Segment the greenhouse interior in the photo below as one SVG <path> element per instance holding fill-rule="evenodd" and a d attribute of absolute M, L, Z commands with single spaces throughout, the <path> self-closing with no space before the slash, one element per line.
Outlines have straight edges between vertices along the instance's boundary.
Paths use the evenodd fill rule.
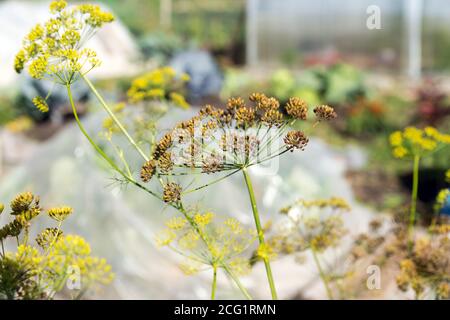
<path fill-rule="evenodd" d="M 446 300 L 450 299 L 450 19 L 450 0 L 96 0 L 82 1 L 0 0 L 0 276 L 0 300 Z"/>

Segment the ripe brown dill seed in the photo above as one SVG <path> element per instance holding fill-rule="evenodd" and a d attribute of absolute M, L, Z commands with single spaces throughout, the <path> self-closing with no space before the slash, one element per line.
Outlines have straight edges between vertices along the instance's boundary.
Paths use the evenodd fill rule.
<path fill-rule="evenodd" d="M 329 106 L 325 105 L 324 105 L 316 107 L 314 110 L 313 110 L 316 116 L 319 120 L 329 120 L 333 119 L 337 117 L 337 115 L 333 108 Z"/>
<path fill-rule="evenodd" d="M 147 161 L 143 166 L 140 173 L 141 180 L 144 182 L 146 182 L 150 181 L 155 172 L 158 162 L 157 161 L 152 159 L 152 160 Z"/>
<path fill-rule="evenodd" d="M 181 200 L 181 193 L 182 189 L 181 186 L 176 183 L 170 182 L 172 183 L 168 183 L 164 186 L 163 195 L 163 201 L 167 203 L 170 203 L 177 202 Z"/>
<path fill-rule="evenodd" d="M 290 148 L 292 153 L 295 148 L 299 149 L 303 151 L 308 143 L 310 141 L 309 140 L 303 132 L 299 131 L 291 131 L 289 132 L 288 132 L 284 139 L 285 144 Z"/>

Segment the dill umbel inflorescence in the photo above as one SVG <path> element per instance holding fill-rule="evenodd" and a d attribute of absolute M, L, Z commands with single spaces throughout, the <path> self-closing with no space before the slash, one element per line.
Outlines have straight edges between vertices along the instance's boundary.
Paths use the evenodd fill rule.
<path fill-rule="evenodd" d="M 238 170 L 270 160 L 295 149 L 304 150 L 309 141 L 305 132 L 289 128 L 297 121 L 303 121 L 307 119 L 308 108 L 305 102 L 299 98 L 291 98 L 285 107 L 286 113 L 283 113 L 278 100 L 260 93 L 254 93 L 249 98 L 249 104 L 242 98 L 230 98 L 224 109 L 208 105 L 201 109 L 197 115 L 188 120 L 181 122 L 163 136 L 157 143 L 151 158 L 142 167 L 141 175 L 143 182 L 148 182 L 154 174 L 169 175 L 173 176 L 189 174 L 192 169 L 197 169 L 204 173 L 208 174 L 230 170 Z M 327 106 L 316 107 L 317 113 L 316 122 L 323 120 L 334 118 L 336 114 L 332 108 Z"/>
<path fill-rule="evenodd" d="M 80 77 L 85 75 L 101 63 L 93 49 L 83 48 L 84 44 L 105 24 L 112 22 L 114 18 L 112 14 L 102 11 L 99 5 L 83 4 L 72 6 L 67 6 L 67 2 L 63 0 L 55 0 L 50 5 L 50 11 L 52 15 L 46 22 L 36 24 L 23 40 L 23 44 L 14 61 L 15 72 L 20 73 L 26 70 L 33 79 L 46 79 L 64 85 L 70 85 Z M 32 100 L 36 107 L 42 112 L 48 112 L 47 98 L 38 96 Z"/>
<path fill-rule="evenodd" d="M 238 274 L 244 274 L 250 271 L 250 266 L 249 259 L 244 256 L 247 249 L 253 244 L 256 239 L 256 234 L 253 230 L 243 227 L 240 222 L 235 219 L 231 218 L 218 222 L 215 216 L 212 212 L 191 212 L 185 217 L 173 217 L 166 222 L 166 228 L 159 233 L 156 240 L 159 246 L 166 246 L 181 254 L 185 259 L 181 265 L 182 270 L 186 273 L 191 274 L 209 268 L 227 268 Z"/>

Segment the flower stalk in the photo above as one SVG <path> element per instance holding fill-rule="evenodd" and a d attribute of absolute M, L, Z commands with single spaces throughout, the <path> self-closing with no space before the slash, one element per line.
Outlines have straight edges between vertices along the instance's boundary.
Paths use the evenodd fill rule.
<path fill-rule="evenodd" d="M 252 184 L 251 179 L 246 168 L 242 169 L 243 174 L 246 184 L 252 208 L 253 215 L 258 236 L 259 244 L 261 245 L 265 245 L 264 233 L 263 229 L 261 225 L 259 214 Z M 271 266 L 268 258 L 263 258 L 264 263 L 268 282 L 270 287 L 271 295 L 273 300 L 277 300 L 278 298 L 271 269 Z"/>
<path fill-rule="evenodd" d="M 419 154 L 414 156 L 413 169 L 413 180 L 411 198 L 411 204 L 409 222 L 408 228 L 409 242 L 411 245 L 413 238 L 414 226 L 416 218 L 416 213 L 417 197 L 418 193 L 419 173 L 419 168 L 420 158 Z"/>
<path fill-rule="evenodd" d="M 313 248 L 311 248 L 312 255 L 317 268 L 318 269 L 319 275 L 324 285 L 328 299 L 331 300 L 333 300 L 333 296 L 331 288 L 330 288 L 326 274 L 324 272 L 320 262 L 319 258 L 315 249 Z"/>

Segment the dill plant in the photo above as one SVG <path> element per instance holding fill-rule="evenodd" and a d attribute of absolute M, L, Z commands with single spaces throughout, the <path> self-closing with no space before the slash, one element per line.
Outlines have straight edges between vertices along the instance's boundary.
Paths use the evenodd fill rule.
<path fill-rule="evenodd" d="M 81 131 L 96 151 L 126 183 L 132 184 L 177 210 L 211 257 L 215 257 L 214 248 L 192 210 L 184 205 L 183 196 L 218 182 L 238 172 L 242 172 L 249 196 L 259 243 L 258 254 L 264 263 L 272 297 L 276 299 L 277 295 L 270 264 L 270 247 L 265 241 L 252 182 L 248 170 L 251 166 L 271 160 L 296 149 L 304 150 L 309 140 L 305 131 L 289 129 L 295 122 L 307 120 L 308 105 L 300 98 L 290 98 L 285 107 L 285 113 L 281 112 L 280 103 L 274 98 L 257 93 L 250 96 L 250 106 L 241 98 L 230 98 L 225 109 L 207 106 L 196 116 L 179 124 L 156 141 L 155 118 L 144 119 L 133 126 L 139 130 L 130 132 L 123 106 L 110 107 L 86 75 L 101 64 L 93 50 L 83 47 L 87 40 L 102 26 L 113 21 L 114 17 L 96 5 L 84 4 L 69 7 L 64 0 L 56 0 L 51 3 L 50 10 L 53 15 L 44 25 L 39 24 L 25 37 L 23 47 L 16 56 L 14 67 L 17 72 L 27 71 L 34 79 L 48 79 L 66 88 L 75 119 Z M 79 118 L 72 94 L 71 85 L 78 80 L 84 81 L 108 115 L 104 123 L 107 140 L 111 141 L 113 134 L 120 133 L 143 159 L 139 182 L 125 157 L 123 150 L 113 145 L 120 159 L 119 163 L 102 149 L 84 127 Z M 183 108 L 188 106 L 179 87 L 188 80 L 186 74 L 176 78 L 173 71 L 166 68 L 144 75 L 133 82 L 128 94 L 129 103 L 154 107 L 156 102 L 164 100 Z M 197 174 L 223 175 L 203 185 L 187 189 L 182 187 L 177 179 Z M 316 118 L 311 127 L 322 121 L 333 119 L 337 115 L 330 106 L 319 106 L 314 109 Z M 247 298 L 251 298 L 233 271 L 229 261 L 225 259 L 219 264 Z M 51 93 L 44 97 L 37 97 L 33 100 L 37 108 L 43 112 L 49 111 L 46 102 Z M 156 182 L 157 191 L 147 186 L 151 180 Z M 143 150 L 143 143 L 149 143 L 149 151 Z"/>
<path fill-rule="evenodd" d="M 408 228 L 409 241 L 412 246 L 414 227 L 416 220 L 416 210 L 419 182 L 419 168 L 421 158 L 429 156 L 450 144 L 450 135 L 441 133 L 435 127 L 428 127 L 421 129 L 414 127 L 408 127 L 401 131 L 395 131 L 390 135 L 389 140 L 392 147 L 393 156 L 399 159 L 403 159 L 413 161 L 413 176 L 411 196 L 411 201 Z"/>
<path fill-rule="evenodd" d="M 109 119 L 105 121 L 104 126 L 107 131 L 107 139 L 111 139 L 112 133 L 119 132 L 137 152 L 144 161 L 150 161 L 150 152 L 145 152 L 132 136 L 116 114 L 122 107 L 110 107 L 87 76 L 90 71 L 101 64 L 94 51 L 83 47 L 87 40 L 94 35 L 96 31 L 104 25 L 113 21 L 114 17 L 109 13 L 102 11 L 98 5 L 84 4 L 69 6 L 65 0 L 55 0 L 50 5 L 50 10 L 53 15 L 45 24 L 37 24 L 23 40 L 23 47 L 16 56 L 14 63 L 15 70 L 19 73 L 26 71 L 35 79 L 46 79 L 65 87 L 72 109 L 73 114 L 80 130 L 95 150 L 125 182 L 132 184 L 164 202 L 168 203 L 185 217 L 192 229 L 199 233 L 199 227 L 182 202 L 178 200 L 176 186 L 165 184 L 159 179 L 165 191 L 160 193 L 151 190 L 135 179 L 122 150 L 117 149 L 120 160 L 120 165 L 101 148 L 87 131 L 79 118 L 76 106 L 73 98 L 71 86 L 76 81 L 84 80 L 108 115 Z M 135 103 L 146 103 L 150 98 L 161 97 L 162 82 L 158 83 L 158 78 L 161 73 L 173 77 L 173 72 L 166 69 L 158 74 L 148 75 L 134 83 L 129 92 L 129 100 Z M 181 93 L 175 91 L 169 93 L 169 99 L 175 104 L 183 108 L 188 107 Z M 51 90 L 46 97 L 35 97 L 34 102 L 39 111 L 45 112 L 49 109 L 46 100 L 51 94 Z M 228 274 L 247 298 L 252 298 L 228 267 L 224 266 Z M 187 81 L 186 75 L 182 75 L 181 81 Z"/>
<path fill-rule="evenodd" d="M 57 293 L 62 292 L 68 282 L 79 282 L 79 290 L 71 294 L 72 298 L 79 299 L 90 289 L 96 286 L 109 284 L 115 277 L 105 259 L 92 256 L 89 244 L 80 236 L 71 234 L 65 235 L 61 228 L 63 222 L 72 214 L 73 209 L 65 206 L 46 209 L 47 216 L 57 223 L 56 227 L 48 227 L 41 231 L 33 240 L 30 236 L 30 230 L 33 221 L 45 211 L 41 206 L 39 198 L 28 191 L 16 196 L 10 203 L 10 215 L 12 220 L 0 228 L 0 241 L 1 245 L 0 258 L 0 299 L 53 299 Z M 17 245 L 15 252 L 7 251 L 5 245 L 9 240 Z M 0 214 L 5 211 L 5 206 L 0 203 Z M 75 267 L 79 272 L 75 274 Z"/>
<path fill-rule="evenodd" d="M 258 254 L 264 264 L 272 298 L 278 299 L 270 263 L 270 248 L 266 242 L 251 178 L 249 172 L 249 168 L 276 158 L 288 152 L 292 152 L 297 149 L 304 150 L 309 141 L 306 132 L 289 128 L 298 121 L 307 121 L 308 107 L 304 101 L 296 97 L 290 98 L 285 107 L 286 114 L 281 112 L 279 100 L 261 93 L 254 93 L 249 98 L 249 104 L 241 97 L 229 99 L 224 109 L 208 105 L 201 109 L 198 114 L 188 120 L 180 122 L 160 139 L 157 144 L 150 160 L 143 165 L 141 172 L 141 179 L 145 182 L 149 182 L 155 175 L 164 181 L 164 201 L 169 203 L 180 201 L 181 196 L 208 187 L 225 179 L 241 171 L 247 188 L 259 243 Z M 208 183 L 185 190 L 175 180 L 179 177 L 188 177 L 195 174 L 218 175 L 217 179 L 211 179 Z M 328 106 L 320 106 L 313 109 L 317 119 L 309 126 L 313 127 L 321 121 L 333 119 L 336 115 L 334 109 Z"/>
<path fill-rule="evenodd" d="M 278 232 L 268 240 L 276 253 L 287 255 L 302 253 L 309 250 L 312 254 L 313 260 L 325 289 L 328 299 L 334 299 L 333 291 L 330 285 L 330 277 L 324 268 L 319 255 L 329 249 L 338 246 L 347 232 L 341 215 L 350 211 L 350 207 L 346 201 L 340 198 L 329 198 L 331 199 L 308 200 L 301 199 L 290 205 L 281 209 L 280 212 L 285 218 L 281 223 Z"/>

